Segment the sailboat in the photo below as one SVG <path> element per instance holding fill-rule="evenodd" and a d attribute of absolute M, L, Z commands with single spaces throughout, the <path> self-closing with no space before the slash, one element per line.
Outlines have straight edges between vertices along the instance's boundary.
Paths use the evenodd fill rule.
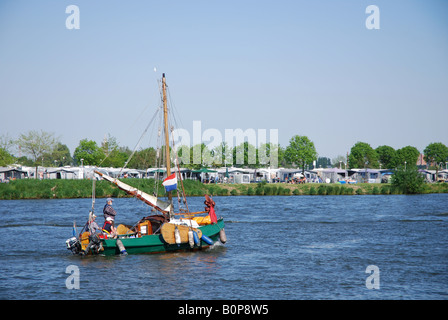
<path fill-rule="evenodd" d="M 112 235 L 106 232 L 92 234 L 90 226 L 92 222 L 94 207 L 94 185 L 93 187 L 92 208 L 87 223 L 78 235 L 75 224 L 73 228 L 73 237 L 66 241 L 67 248 L 74 254 L 99 254 L 103 255 L 136 254 L 144 254 L 159 253 L 184 250 L 199 250 L 213 245 L 219 240 L 222 244 L 227 241 L 224 228 L 224 222 L 222 217 L 218 219 L 214 208 L 216 204 L 209 195 L 205 195 L 205 210 L 192 212 L 188 209 L 179 208 L 179 212 L 175 213 L 172 198 L 172 192 L 177 189 L 178 177 L 182 186 L 178 192 L 183 194 L 182 176 L 177 177 L 176 172 L 171 173 L 170 147 L 168 125 L 168 114 L 165 73 L 162 77 L 163 120 L 164 124 L 166 178 L 163 183 L 165 187 L 167 199 L 163 200 L 156 196 L 149 194 L 129 185 L 98 170 L 94 170 L 96 174 L 115 185 L 120 189 L 149 205 L 156 213 L 140 219 L 131 227 L 120 224 Z"/>

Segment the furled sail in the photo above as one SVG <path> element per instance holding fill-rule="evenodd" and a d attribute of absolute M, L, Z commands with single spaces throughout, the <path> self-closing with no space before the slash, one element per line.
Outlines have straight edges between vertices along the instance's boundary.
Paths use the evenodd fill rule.
<path fill-rule="evenodd" d="M 147 204 L 153 207 L 157 210 L 163 213 L 169 213 L 171 208 L 170 203 L 160 200 L 156 197 L 148 194 L 140 190 L 120 181 L 120 180 L 111 177 L 96 170 L 94 172 L 101 176 L 104 179 L 116 185 L 120 189 L 131 195 L 132 195 L 139 199 L 143 201 Z"/>

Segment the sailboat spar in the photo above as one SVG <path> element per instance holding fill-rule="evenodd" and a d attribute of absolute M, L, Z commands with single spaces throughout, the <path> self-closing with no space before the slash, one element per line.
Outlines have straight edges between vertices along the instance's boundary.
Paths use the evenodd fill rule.
<path fill-rule="evenodd" d="M 163 183 L 167 192 L 167 200 L 161 200 L 157 196 L 148 194 L 121 181 L 95 169 L 95 173 L 127 193 L 142 201 L 153 208 L 158 213 L 150 215 L 139 220 L 131 227 L 120 224 L 117 228 L 115 233 L 111 233 L 104 230 L 100 232 L 92 232 L 91 228 L 94 199 L 92 203 L 92 209 L 87 222 L 78 235 L 74 224 L 73 228 L 73 237 L 65 241 L 67 248 L 74 254 L 96 254 L 109 255 L 124 254 L 157 253 L 182 250 L 192 250 L 201 249 L 212 245 L 218 240 L 223 243 L 227 242 L 224 227 L 224 222 L 222 217 L 218 219 L 215 212 L 215 201 L 205 194 L 205 211 L 191 212 L 186 208 L 175 214 L 172 202 L 172 190 L 177 188 L 177 175 L 171 173 L 168 122 L 168 112 L 165 73 L 162 77 L 162 95 L 164 128 L 166 177 Z M 185 196 L 183 189 L 178 192 Z M 182 185 L 182 177 L 178 177 Z"/>

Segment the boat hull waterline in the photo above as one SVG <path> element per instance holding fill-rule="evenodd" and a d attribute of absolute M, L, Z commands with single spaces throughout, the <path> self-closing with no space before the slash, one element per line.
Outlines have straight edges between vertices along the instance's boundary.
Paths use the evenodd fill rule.
<path fill-rule="evenodd" d="M 128 238 L 121 236 L 118 238 L 122 243 L 128 254 L 151 254 L 167 252 L 181 251 L 205 248 L 211 246 L 202 239 L 200 245 L 193 248 L 191 248 L 189 243 L 169 244 L 163 240 L 162 234 L 153 234 L 151 235 L 144 235 L 138 238 Z M 216 223 L 203 226 L 199 228 L 202 232 L 202 234 L 208 237 L 214 242 L 219 241 L 219 233 L 224 227 L 224 222 L 222 218 Z M 117 239 L 102 239 L 103 250 L 100 254 L 108 256 L 120 254 L 120 250 L 117 244 Z"/>

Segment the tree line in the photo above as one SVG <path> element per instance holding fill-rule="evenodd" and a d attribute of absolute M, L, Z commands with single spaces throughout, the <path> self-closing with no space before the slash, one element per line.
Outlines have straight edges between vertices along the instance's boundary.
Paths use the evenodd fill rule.
<path fill-rule="evenodd" d="M 289 167 L 306 169 L 315 167 L 319 168 L 338 167 L 344 165 L 344 168 L 377 168 L 392 169 L 404 166 L 415 166 L 420 155 L 420 151 L 416 147 L 408 146 L 396 150 L 389 146 L 383 145 L 374 149 L 367 142 L 357 142 L 351 149 L 347 157 L 339 156 L 332 160 L 326 157 L 319 156 L 313 142 L 306 136 L 295 135 L 289 141 L 289 145 L 285 147 L 269 144 L 263 146 L 263 151 L 247 142 L 229 149 L 225 143 L 209 151 L 206 144 L 189 147 L 189 161 L 185 161 L 186 146 L 179 146 L 177 154 L 180 159 L 179 164 L 186 168 L 197 169 L 207 165 L 213 167 L 227 165 L 238 167 L 257 168 L 267 166 L 262 160 L 261 153 L 265 157 L 274 150 L 278 154 L 278 167 Z M 157 150 L 153 147 L 132 151 L 128 147 L 120 146 L 116 138 L 109 134 L 99 145 L 96 141 L 85 139 L 81 140 L 72 155 L 67 145 L 61 143 L 60 138 L 49 132 L 32 130 L 20 135 L 17 139 L 13 139 L 6 135 L 0 136 L 0 167 L 15 163 L 27 166 L 52 166 L 56 167 L 70 165 L 87 165 L 109 167 L 121 167 L 125 165 L 130 168 L 145 169 L 161 165 L 157 162 L 158 154 L 164 155 L 163 150 Z M 437 170 L 444 166 L 448 160 L 448 147 L 440 142 L 429 143 L 423 151 L 425 161 Z M 199 155 L 203 157 L 198 160 L 193 158 L 195 148 L 200 148 Z M 126 163 L 132 153 L 132 158 Z M 219 153 L 220 157 L 213 157 Z"/>

